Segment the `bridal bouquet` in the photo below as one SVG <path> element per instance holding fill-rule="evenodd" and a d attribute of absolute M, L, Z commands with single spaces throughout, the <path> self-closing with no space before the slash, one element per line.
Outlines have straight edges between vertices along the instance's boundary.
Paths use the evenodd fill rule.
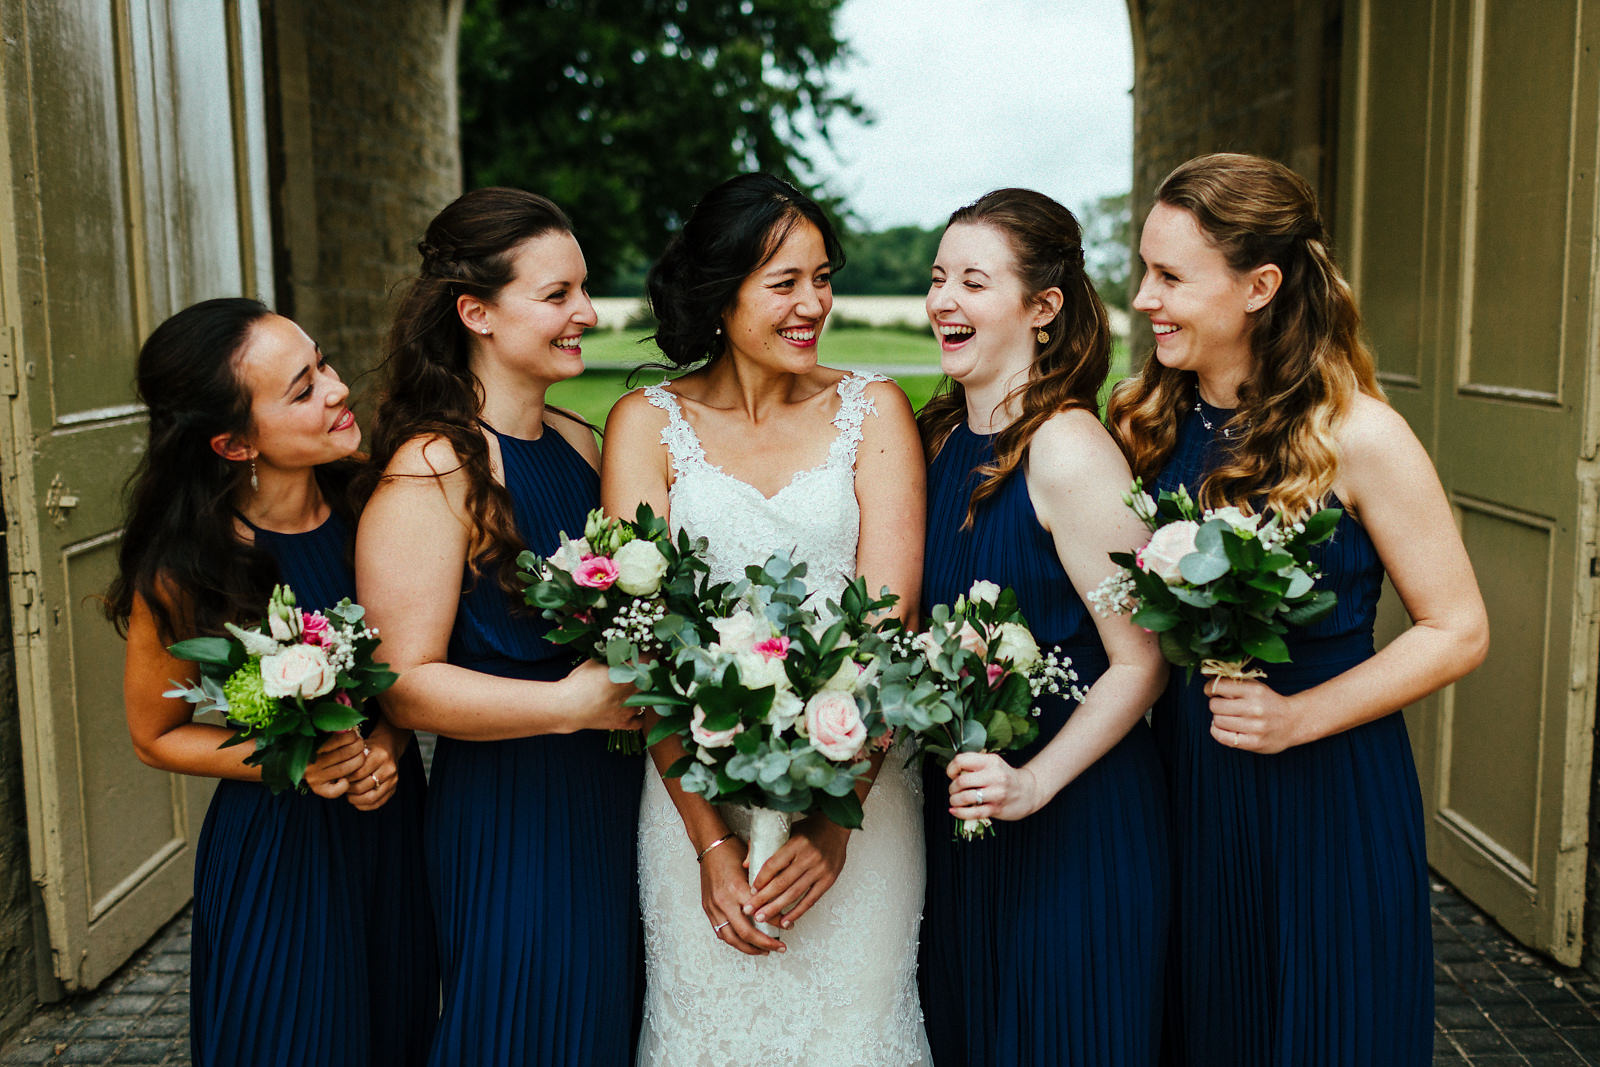
<path fill-rule="evenodd" d="M 888 651 L 887 624 L 876 624 L 871 616 L 893 606 L 894 596 L 870 597 L 860 577 L 844 588 L 838 599 L 816 607 L 804 582 L 805 566 L 774 555 L 764 565 L 746 567 L 746 579 L 705 589 L 700 613 L 667 616 L 657 627 L 665 649 L 652 662 L 633 661 L 613 669 L 612 680 L 633 683 L 640 691 L 629 702 L 654 707 L 661 717 L 648 736 L 649 745 L 677 735 L 687 754 L 664 773 L 708 801 L 751 808 L 749 870 L 752 880 L 788 835 L 789 814 L 817 811 L 848 829 L 862 825 L 862 806 L 854 787 L 869 770 L 872 747 L 886 747 L 891 735 L 873 697 L 876 664 Z"/>
<path fill-rule="evenodd" d="M 364 609 L 347 599 L 321 612 L 301 611 L 289 586 L 276 586 L 264 621 L 249 629 L 225 624 L 230 637 L 198 637 L 169 646 L 174 657 L 198 664 L 202 676 L 197 684 L 174 685 L 163 696 L 181 698 L 197 706 L 195 714 L 219 710 L 239 729 L 221 748 L 252 741 L 255 747 L 244 763 L 261 766 L 262 780 L 274 794 L 292 787 L 304 792 L 304 772 L 322 742 L 329 734 L 355 728 L 365 722 L 364 703 L 391 686 L 398 676 L 372 657 L 379 642 L 377 632 L 363 625 Z"/>
<path fill-rule="evenodd" d="M 1070 659 L 1041 650 L 1019 609 L 1014 591 L 980 579 L 952 605 L 936 605 L 930 612 L 928 629 L 914 636 L 902 633 L 893 637 L 894 652 L 879 678 L 878 693 L 885 719 L 896 729 L 906 728 L 915 738 L 920 753 L 945 765 L 960 752 L 1002 752 L 1026 746 L 1038 737 L 1036 698 L 1046 692 L 1083 699 Z M 955 832 L 967 841 L 992 832 L 991 820 L 963 820 Z"/>
<path fill-rule="evenodd" d="M 647 505 L 641 504 L 633 521 L 606 516 L 600 508 L 589 512 L 582 537 L 569 540 L 563 532 L 561 545 L 548 557 L 525 551 L 517 559 L 527 604 L 542 609 L 544 616 L 557 624 L 547 638 L 557 644 L 571 644 L 612 668 L 662 653 L 666 646 L 659 628 L 673 612 L 698 614 L 701 579 L 708 569 L 703 561 L 704 539 L 692 539 L 682 530 L 675 545 L 666 522 Z M 636 731 L 611 731 L 609 745 L 614 751 L 641 752 L 641 745 Z"/>
<path fill-rule="evenodd" d="M 1265 672 L 1248 666 L 1253 659 L 1272 664 L 1289 661 L 1284 635 L 1290 626 L 1304 626 L 1325 617 L 1336 604 L 1336 593 L 1312 588 L 1318 573 L 1310 558 L 1310 547 L 1329 539 L 1343 512 L 1328 507 L 1299 522 L 1284 522 L 1281 516 L 1244 515 L 1236 506 L 1202 511 L 1183 487 L 1151 497 L 1137 478 L 1123 500 L 1153 532 L 1148 543 L 1136 553 L 1112 553 L 1110 558 L 1123 568 L 1100 585 L 1088 598 L 1102 614 L 1131 614 L 1133 623 L 1158 634 L 1164 658 L 1192 673 L 1197 663 L 1203 675 L 1232 678 L 1261 678 Z"/>

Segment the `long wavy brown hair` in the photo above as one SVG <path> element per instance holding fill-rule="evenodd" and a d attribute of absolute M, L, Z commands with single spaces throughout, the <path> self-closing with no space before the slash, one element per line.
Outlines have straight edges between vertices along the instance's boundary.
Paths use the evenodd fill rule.
<path fill-rule="evenodd" d="M 1051 198 L 1033 190 L 1008 188 L 990 192 L 952 213 L 946 225 L 973 224 L 992 226 L 1004 236 L 1016 260 L 1015 268 L 1027 294 L 1017 313 L 1025 314 L 1039 296 L 1054 286 L 1064 294 L 1061 309 L 1044 327 L 1049 339 L 1039 345 L 1027 380 L 1008 395 L 1006 404 L 1016 401 L 1022 414 L 996 436 L 993 461 L 978 467 L 981 479 L 970 496 L 964 526 L 971 525 L 978 504 L 997 493 L 1024 461 L 1032 438 L 1043 424 L 1059 412 L 1076 408 L 1097 411 L 1097 395 L 1109 372 L 1110 334 L 1107 312 L 1085 270 L 1081 228 L 1074 214 Z M 966 414 L 965 390 L 960 383 L 948 380 L 917 416 L 926 455 L 930 463 Z"/>
<path fill-rule="evenodd" d="M 1246 154 L 1220 153 L 1193 158 L 1170 173 L 1157 190 L 1156 201 L 1189 212 L 1232 270 L 1241 273 L 1272 263 L 1283 275 L 1275 297 L 1252 315 L 1247 338 L 1254 368 L 1238 391 L 1238 408 L 1230 423 L 1237 431 L 1231 447 L 1199 488 L 1202 505 L 1268 509 L 1296 519 L 1321 506 L 1330 496 L 1340 465 L 1334 429 L 1358 391 L 1382 399 L 1372 354 L 1361 339 L 1359 315 L 1351 289 L 1328 253 L 1328 239 L 1311 186 L 1293 171 L 1274 161 Z M 1179 424 L 1198 396 L 1195 373 L 1164 367 L 1151 352 L 1139 374 L 1119 383 L 1108 404 L 1107 419 L 1136 476 L 1154 479 L 1176 447 Z"/>
<path fill-rule="evenodd" d="M 448 205 L 431 221 L 419 246 L 421 269 L 405 291 L 389 335 L 386 358 L 381 366 L 382 398 L 372 439 L 371 462 L 356 489 L 363 500 L 386 478 L 385 469 L 401 446 L 417 438 L 440 438 L 451 446 L 468 481 L 465 501 L 473 526 L 468 558 L 469 581 L 486 572 L 519 603 L 515 558 L 522 549 L 509 492 L 492 476 L 488 444 L 480 422 L 484 387 L 471 370 L 472 336 L 456 311 L 457 298 L 465 293 L 490 302 L 513 280 L 515 251 L 524 241 L 551 233 L 571 232 L 570 220 L 552 201 L 533 193 L 509 188 L 485 188 L 468 192 Z"/>

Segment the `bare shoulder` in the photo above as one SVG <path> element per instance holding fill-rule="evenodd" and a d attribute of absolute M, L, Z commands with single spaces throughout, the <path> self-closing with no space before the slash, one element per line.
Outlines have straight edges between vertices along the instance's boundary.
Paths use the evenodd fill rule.
<path fill-rule="evenodd" d="M 463 473 L 459 455 L 449 440 L 439 434 L 423 434 L 405 441 L 396 451 L 383 472 L 385 480 L 397 478 L 445 478 Z"/>
<path fill-rule="evenodd" d="M 667 412 L 653 404 L 645 394 L 645 389 L 641 387 L 630 390 L 615 402 L 607 416 L 606 425 L 606 436 L 632 437 L 637 434 L 654 432 L 659 435 L 659 430 L 667 424 L 668 418 Z"/>
<path fill-rule="evenodd" d="M 910 419 L 914 417 L 909 399 L 901 387 L 892 379 L 870 380 L 863 390 L 862 396 L 872 404 L 874 410 L 881 417 L 886 417 Z"/>
<path fill-rule="evenodd" d="M 1356 394 L 1335 431 L 1341 459 L 1355 469 L 1397 458 L 1412 458 L 1425 455 L 1422 445 L 1403 416 L 1385 401 L 1365 394 Z"/>
<path fill-rule="evenodd" d="M 1110 479 L 1116 481 L 1119 493 L 1132 481 L 1125 458 L 1107 430 L 1092 411 L 1081 409 L 1070 409 L 1056 413 L 1038 428 L 1029 445 L 1027 472 L 1030 480 L 1048 488 L 1068 489 L 1089 480 Z"/>

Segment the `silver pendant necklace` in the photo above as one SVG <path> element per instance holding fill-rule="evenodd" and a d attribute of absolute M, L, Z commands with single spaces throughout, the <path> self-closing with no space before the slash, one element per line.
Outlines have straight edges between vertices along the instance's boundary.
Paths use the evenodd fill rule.
<path fill-rule="evenodd" d="M 1202 403 L 1198 396 L 1193 409 L 1199 416 L 1204 427 L 1208 433 L 1217 433 L 1217 428 L 1207 417 L 1203 409 Z M 1232 440 L 1236 433 L 1241 433 L 1249 428 L 1248 422 L 1243 427 L 1235 428 L 1226 425 L 1221 429 L 1220 434 L 1224 439 Z"/>

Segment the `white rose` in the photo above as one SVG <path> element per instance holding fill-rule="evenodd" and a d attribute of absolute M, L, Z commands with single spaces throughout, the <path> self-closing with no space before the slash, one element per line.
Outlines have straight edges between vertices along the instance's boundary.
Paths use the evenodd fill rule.
<path fill-rule="evenodd" d="M 838 691 L 826 690 L 815 694 L 805 705 L 806 732 L 812 748 L 828 759 L 842 761 L 854 759 L 861 751 L 867 741 L 867 730 L 853 696 Z"/>
<path fill-rule="evenodd" d="M 324 651 L 319 647 L 301 644 L 291 646 L 281 652 L 263 657 L 260 664 L 264 691 L 270 696 L 280 698 L 296 696 L 312 699 L 325 695 L 334 688 L 336 675 Z"/>
<path fill-rule="evenodd" d="M 834 674 L 821 686 L 821 690 L 852 691 L 856 689 L 860 677 L 864 669 L 851 658 L 846 657 Z"/>
<path fill-rule="evenodd" d="M 1183 558 L 1195 551 L 1195 537 L 1199 529 L 1199 523 L 1187 520 L 1171 523 L 1156 530 L 1146 545 L 1136 555 L 1137 564 L 1143 569 L 1156 575 L 1169 585 L 1176 584 L 1182 581 L 1179 564 Z"/>
<path fill-rule="evenodd" d="M 734 654 L 742 685 L 751 690 L 772 686 L 780 690 L 786 690 L 791 686 L 784 668 L 784 661 L 751 651 L 745 651 Z"/>
<path fill-rule="evenodd" d="M 775 731 L 783 731 L 792 727 L 804 711 L 804 703 L 793 691 L 779 690 L 775 694 L 768 718 Z"/>
<path fill-rule="evenodd" d="M 1220 519 L 1226 522 L 1235 531 L 1241 533 L 1253 533 L 1257 530 L 1262 519 L 1261 515 L 1245 515 L 1237 506 L 1227 506 L 1207 513 L 1206 519 Z"/>
<path fill-rule="evenodd" d="M 547 559 L 550 565 L 568 573 L 572 573 L 585 558 L 594 554 L 591 547 L 586 539 L 563 539 L 561 546 Z"/>
<path fill-rule="evenodd" d="M 748 610 L 740 610 L 727 618 L 712 620 L 719 637 L 718 643 L 720 650 L 735 654 L 752 650 L 757 642 L 772 636 L 771 628 L 764 618 L 759 618 Z"/>
<path fill-rule="evenodd" d="M 996 583 L 985 580 L 979 580 L 974 582 L 967 595 L 968 599 L 974 603 L 983 603 L 993 605 L 997 602 L 1001 589 Z"/>
<path fill-rule="evenodd" d="M 1041 661 L 1040 649 L 1034 637 L 1026 627 L 1016 623 L 1004 623 L 998 626 L 994 650 L 996 659 L 1010 664 L 1019 671 L 1028 672 Z"/>
<path fill-rule="evenodd" d="M 658 592 L 667 569 L 667 561 L 653 541 L 641 539 L 628 542 L 618 549 L 613 558 L 618 570 L 617 586 L 624 592 L 634 596 L 651 596 Z"/>
<path fill-rule="evenodd" d="M 694 741 L 702 748 L 712 748 L 725 747 L 732 744 L 735 737 L 745 729 L 742 722 L 729 729 L 713 731 L 705 727 L 705 713 L 703 707 L 696 705 L 693 710 L 690 732 Z"/>

